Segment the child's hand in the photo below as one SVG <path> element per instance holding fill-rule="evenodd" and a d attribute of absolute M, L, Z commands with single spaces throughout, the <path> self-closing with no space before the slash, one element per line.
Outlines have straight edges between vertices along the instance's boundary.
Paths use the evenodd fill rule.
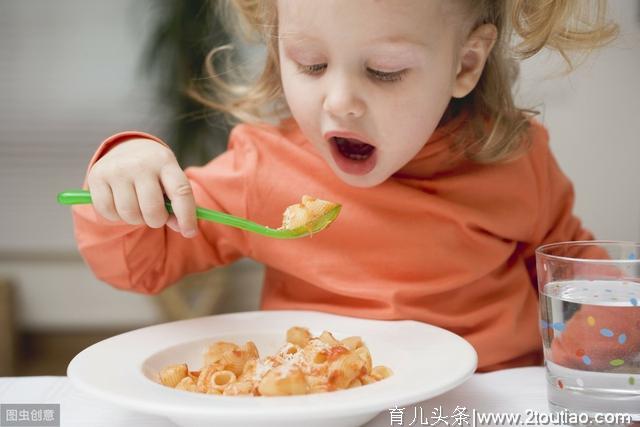
<path fill-rule="evenodd" d="M 154 141 L 143 139 L 133 139 L 115 147 L 96 162 L 89 172 L 87 180 L 94 208 L 100 216 L 112 221 L 123 221 L 130 224 L 140 224 L 144 223 L 153 228 L 159 228 L 166 225 L 186 237 L 194 237 L 197 231 L 197 223 L 195 213 L 196 206 L 191 186 L 187 178 L 170 149 Z M 169 215 L 165 207 L 164 194 L 171 200 L 175 215 Z"/>

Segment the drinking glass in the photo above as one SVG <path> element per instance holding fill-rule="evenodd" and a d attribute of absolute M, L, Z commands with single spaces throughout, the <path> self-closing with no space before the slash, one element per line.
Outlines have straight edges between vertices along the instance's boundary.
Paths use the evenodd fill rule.
<path fill-rule="evenodd" d="M 592 415 L 606 413 L 627 413 L 635 421 L 640 419 L 640 243 L 606 241 L 557 242 L 536 249 L 536 262 L 540 307 L 540 327 L 543 343 L 549 406 L 553 412 L 567 411 Z"/>

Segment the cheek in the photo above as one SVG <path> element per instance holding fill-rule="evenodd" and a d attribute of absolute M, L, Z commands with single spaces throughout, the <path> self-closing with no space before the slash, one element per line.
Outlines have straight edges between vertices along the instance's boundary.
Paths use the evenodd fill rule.
<path fill-rule="evenodd" d="M 445 71 L 439 69 L 420 76 L 415 81 L 403 88 L 402 94 L 392 97 L 387 104 L 384 114 L 387 121 L 395 121 L 399 126 L 403 126 L 405 135 L 414 135 L 413 139 L 417 138 L 426 140 L 437 125 L 441 118 L 451 99 L 451 81 L 445 76 Z"/>
<path fill-rule="evenodd" d="M 286 102 L 292 115 L 305 134 L 309 135 L 317 130 L 318 124 L 318 118 L 320 113 L 317 101 L 313 92 L 313 87 L 305 82 L 303 77 L 296 74 L 294 75 L 288 73 L 283 70 L 282 77 L 282 86 Z"/>
<path fill-rule="evenodd" d="M 397 137 L 391 139 L 398 141 L 400 145 L 407 145 L 424 144 L 440 119 L 449 101 L 445 98 L 435 99 L 427 94 L 423 96 L 415 96 L 416 91 L 404 97 L 398 97 L 389 102 L 383 104 L 383 107 L 378 115 L 378 122 L 381 124 L 380 129 L 386 129 L 392 132 Z"/>

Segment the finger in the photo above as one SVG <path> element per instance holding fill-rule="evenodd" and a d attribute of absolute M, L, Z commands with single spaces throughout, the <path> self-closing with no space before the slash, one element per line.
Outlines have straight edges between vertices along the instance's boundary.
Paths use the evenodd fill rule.
<path fill-rule="evenodd" d="M 146 224 L 153 228 L 160 228 L 166 223 L 169 216 L 165 206 L 164 197 L 160 184 L 157 178 L 150 175 L 143 176 L 136 180 L 134 185 L 139 204 L 140 211 Z"/>
<path fill-rule="evenodd" d="M 117 182 L 111 184 L 111 188 L 114 198 L 115 207 L 117 212 L 121 219 L 127 223 L 135 225 L 142 224 L 144 221 L 140 211 L 137 196 L 132 182 Z"/>
<path fill-rule="evenodd" d="M 179 226 L 176 218 L 175 215 L 171 214 L 169 217 L 169 218 L 166 223 L 167 226 L 172 230 L 176 232 L 180 233 L 180 228 Z"/>
<path fill-rule="evenodd" d="M 88 182 L 89 186 L 89 190 L 91 194 L 93 208 L 100 216 L 110 221 L 118 221 L 121 219 L 116 210 L 110 186 L 105 182 L 99 181 Z"/>
<path fill-rule="evenodd" d="M 179 224 L 181 232 L 184 237 L 194 237 L 197 233 L 197 224 L 195 211 L 196 206 L 191 186 L 186 176 L 176 163 L 164 167 L 161 171 L 161 181 L 165 191 L 171 202 L 173 210 Z"/>

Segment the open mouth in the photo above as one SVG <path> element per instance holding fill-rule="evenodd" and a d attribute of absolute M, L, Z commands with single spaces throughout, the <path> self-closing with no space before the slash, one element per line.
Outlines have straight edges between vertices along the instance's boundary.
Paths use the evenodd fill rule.
<path fill-rule="evenodd" d="M 375 147 L 369 144 L 351 138 L 333 137 L 330 139 L 336 146 L 340 154 L 352 160 L 361 161 L 369 158 L 375 149 Z"/>
<path fill-rule="evenodd" d="M 373 170 L 377 163 L 377 152 L 376 147 L 357 139 L 338 136 L 333 136 L 327 139 L 330 143 L 332 155 L 338 167 L 343 171 L 352 175 L 364 175 Z"/>

